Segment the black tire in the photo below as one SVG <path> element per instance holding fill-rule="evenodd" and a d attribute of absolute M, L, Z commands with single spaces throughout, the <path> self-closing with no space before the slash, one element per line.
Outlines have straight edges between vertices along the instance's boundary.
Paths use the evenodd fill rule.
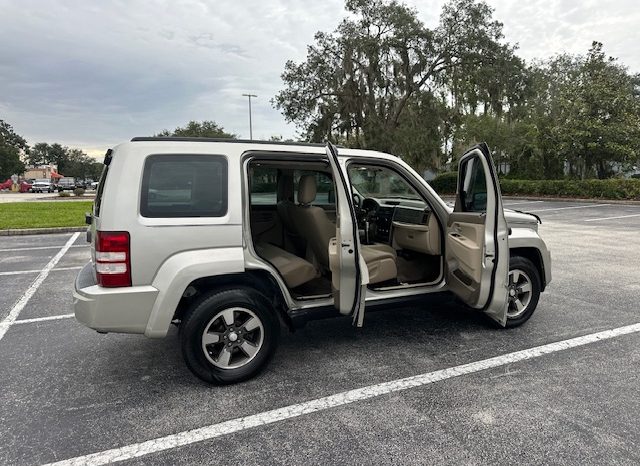
<path fill-rule="evenodd" d="M 507 320 L 505 328 L 513 328 L 521 325 L 527 321 L 533 314 L 537 306 L 541 292 L 541 278 L 538 270 L 530 260 L 521 256 L 512 256 L 510 259 L 510 273 L 514 270 L 521 270 L 529 277 L 531 284 L 531 296 L 523 312 L 515 317 L 511 317 L 507 314 Z"/>
<path fill-rule="evenodd" d="M 246 288 L 238 288 L 221 291 L 212 291 L 202 296 L 185 314 L 180 327 L 181 344 L 182 354 L 186 364 L 193 374 L 204 381 L 212 384 L 221 385 L 237 383 L 248 379 L 258 374 L 267 364 L 273 355 L 278 345 L 280 326 L 276 311 L 265 296 L 252 289 Z M 215 365 L 206 357 L 202 344 L 202 337 L 210 322 L 219 312 L 234 307 L 248 309 L 259 319 L 264 333 L 261 346 L 253 358 L 244 365 L 237 368 L 222 368 Z"/>

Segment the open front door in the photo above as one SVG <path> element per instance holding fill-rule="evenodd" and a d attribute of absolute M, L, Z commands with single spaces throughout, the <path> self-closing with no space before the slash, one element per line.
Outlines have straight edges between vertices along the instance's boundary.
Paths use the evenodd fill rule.
<path fill-rule="evenodd" d="M 506 324 L 509 258 L 508 229 L 504 215 L 500 189 L 495 168 L 487 144 L 479 144 L 464 154 L 460 161 L 458 171 L 458 182 L 454 212 L 450 214 L 447 223 L 446 246 L 447 277 L 450 290 L 470 306 L 482 310 L 492 318 L 502 325 Z"/>
<path fill-rule="evenodd" d="M 360 254 L 360 246 L 354 207 L 349 184 L 338 159 L 337 149 L 331 143 L 327 143 L 326 152 L 332 169 L 337 203 L 336 214 L 336 237 L 331 239 L 329 246 L 329 258 L 335 305 L 341 314 L 353 315 L 353 325 L 362 326 L 364 317 L 364 310 L 365 288 L 368 281 L 368 270 Z"/>

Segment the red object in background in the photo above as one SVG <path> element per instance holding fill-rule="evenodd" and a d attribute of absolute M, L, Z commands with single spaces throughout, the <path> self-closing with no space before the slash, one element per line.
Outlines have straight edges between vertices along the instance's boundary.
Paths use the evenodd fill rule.
<path fill-rule="evenodd" d="M 32 185 L 24 181 L 22 181 L 19 185 L 19 192 L 23 193 L 27 192 L 31 189 Z M 0 190 L 7 189 L 11 189 L 13 183 L 11 179 L 7 179 L 4 183 L 0 183 Z"/>

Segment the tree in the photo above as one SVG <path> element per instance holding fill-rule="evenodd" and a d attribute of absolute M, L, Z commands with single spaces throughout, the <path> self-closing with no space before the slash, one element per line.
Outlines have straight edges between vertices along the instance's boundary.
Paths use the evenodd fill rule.
<path fill-rule="evenodd" d="M 19 150 L 26 151 L 28 150 L 28 146 L 25 139 L 14 131 L 12 126 L 8 123 L 3 120 L 0 120 L 0 141 L 4 144 L 17 148 Z"/>
<path fill-rule="evenodd" d="M 42 142 L 34 145 L 29 151 L 26 156 L 25 161 L 28 165 L 33 166 L 37 166 L 46 164 L 50 162 L 50 157 L 49 152 L 51 147 L 48 143 Z"/>
<path fill-rule="evenodd" d="M 286 87 L 275 96 L 274 105 L 281 110 L 287 121 L 294 122 L 311 141 L 328 139 L 355 147 L 363 147 L 406 154 L 421 167 L 438 165 L 438 143 L 421 137 L 426 131 L 442 135 L 448 132 L 442 110 L 446 105 L 446 95 L 440 93 L 454 68 L 467 69 L 492 63 L 499 54 L 512 49 L 501 44 L 502 24 L 491 19 L 492 9 L 484 3 L 471 0 L 452 0 L 443 10 L 439 26 L 433 30 L 427 28 L 417 17 L 416 11 L 394 0 L 346 0 L 346 10 L 352 15 L 343 20 L 334 33 L 316 32 L 314 44 L 307 47 L 307 59 L 301 63 L 287 62 L 282 78 Z M 409 146 L 410 141 L 421 141 Z"/>
<path fill-rule="evenodd" d="M 24 172 L 25 167 L 21 159 L 21 155 L 28 147 L 25 140 L 14 131 L 11 125 L 0 119 L 0 180 L 3 181 L 15 174 L 20 175 Z"/>
<path fill-rule="evenodd" d="M 166 130 L 166 129 L 155 135 L 161 137 L 190 137 L 213 138 L 237 138 L 236 134 L 226 132 L 223 128 L 213 121 L 206 120 L 201 122 L 191 120 L 185 127 L 177 127 L 172 131 Z"/>
<path fill-rule="evenodd" d="M 614 167 L 621 168 L 636 161 L 640 144 L 640 99 L 638 95 L 637 77 L 629 74 L 615 59 L 606 57 L 601 43 L 595 41 L 586 56 L 561 55 L 536 66 L 535 97 L 530 103 L 532 116 L 538 131 L 536 144 L 539 150 L 544 176 L 548 178 L 558 178 L 564 176 L 565 166 L 570 176 L 584 178 L 595 176 L 604 178 L 612 175 Z"/>
<path fill-rule="evenodd" d="M 20 151 L 15 147 L 2 142 L 0 145 L 0 180 L 4 181 L 14 174 L 21 175 L 24 173 L 25 167 L 24 163 L 20 160 Z"/>

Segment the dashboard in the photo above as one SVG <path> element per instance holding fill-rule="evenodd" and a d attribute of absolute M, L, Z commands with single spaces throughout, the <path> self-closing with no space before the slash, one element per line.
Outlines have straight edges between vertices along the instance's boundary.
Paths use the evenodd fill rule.
<path fill-rule="evenodd" d="M 363 224 L 368 225 L 368 235 L 369 241 L 391 244 L 395 247 L 435 255 L 440 254 L 440 233 L 437 219 L 425 202 L 418 200 L 365 198 L 362 203 Z"/>

